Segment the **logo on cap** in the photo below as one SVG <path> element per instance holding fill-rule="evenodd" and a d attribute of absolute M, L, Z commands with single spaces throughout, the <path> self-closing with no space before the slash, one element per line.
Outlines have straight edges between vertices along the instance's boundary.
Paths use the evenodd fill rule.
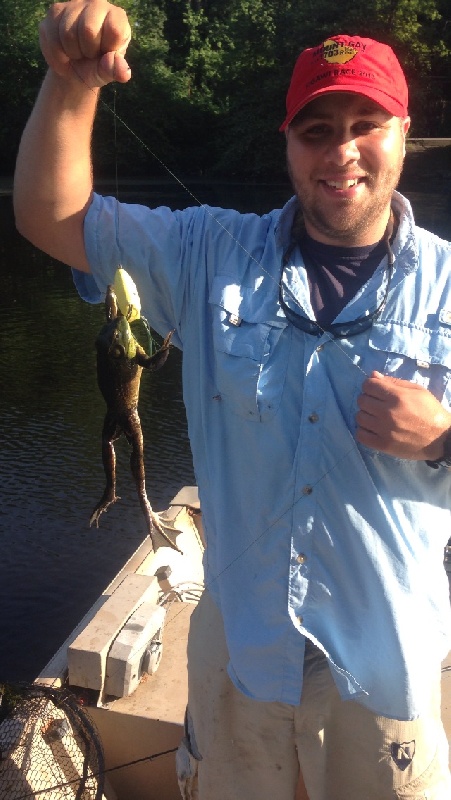
<path fill-rule="evenodd" d="M 331 64 L 346 64 L 356 56 L 358 51 L 353 46 L 345 45 L 330 38 L 323 43 L 323 56 L 324 60 Z"/>

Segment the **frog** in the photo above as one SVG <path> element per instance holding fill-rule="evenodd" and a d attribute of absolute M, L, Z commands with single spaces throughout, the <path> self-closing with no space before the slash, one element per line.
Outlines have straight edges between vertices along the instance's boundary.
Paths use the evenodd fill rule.
<path fill-rule="evenodd" d="M 114 286 L 108 285 L 105 297 L 106 322 L 101 329 L 96 339 L 98 385 L 107 407 L 102 430 L 102 461 L 107 482 L 102 497 L 92 512 L 89 522 L 90 526 L 99 526 L 99 517 L 120 498 L 116 494 L 116 460 L 114 442 L 123 434 L 131 446 L 130 466 L 137 490 L 140 506 L 146 521 L 147 529 L 154 551 L 157 547 L 156 530 L 176 551 L 181 552 L 164 529 L 176 530 L 163 522 L 159 514 L 152 509 L 146 490 L 143 435 L 138 409 L 141 376 L 144 369 L 154 372 L 162 367 L 168 358 L 173 330 L 168 333 L 161 346 L 153 355 L 149 355 L 135 337 L 130 326 L 131 310 L 125 314 L 120 310 Z"/>

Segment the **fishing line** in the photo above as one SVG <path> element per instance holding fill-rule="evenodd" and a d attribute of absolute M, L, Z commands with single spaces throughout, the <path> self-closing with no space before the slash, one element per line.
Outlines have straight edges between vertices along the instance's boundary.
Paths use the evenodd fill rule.
<path fill-rule="evenodd" d="M 114 161 L 115 167 L 115 187 L 116 201 L 119 202 L 119 194 L 118 171 L 118 166 L 117 151 L 118 147 L 117 126 L 117 122 L 118 116 L 116 112 L 116 106 L 117 90 L 116 85 L 113 81 L 112 87 L 113 93 L 113 106 L 112 110 L 113 118 L 113 129 L 114 145 L 115 157 Z M 119 220 L 117 217 L 117 231 L 119 228 Z M 118 247 L 120 243 L 117 241 Z"/>

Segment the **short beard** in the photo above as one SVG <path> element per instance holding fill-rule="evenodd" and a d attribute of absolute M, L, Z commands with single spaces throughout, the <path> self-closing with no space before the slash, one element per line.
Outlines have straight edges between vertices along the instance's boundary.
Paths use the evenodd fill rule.
<path fill-rule="evenodd" d="M 391 170 L 385 174 L 383 182 L 376 191 L 374 179 L 370 176 L 366 178 L 369 189 L 374 188 L 372 205 L 368 208 L 359 209 L 358 215 L 354 213 L 353 202 L 349 201 L 343 208 L 341 212 L 336 212 L 333 222 L 317 204 L 307 203 L 300 189 L 296 185 L 289 162 L 287 161 L 287 170 L 294 190 L 297 196 L 305 221 L 310 224 L 311 228 L 319 232 L 328 239 L 340 241 L 343 245 L 352 245 L 370 229 L 376 220 L 382 217 L 391 203 L 393 192 L 399 182 L 403 164 L 402 156 Z"/>

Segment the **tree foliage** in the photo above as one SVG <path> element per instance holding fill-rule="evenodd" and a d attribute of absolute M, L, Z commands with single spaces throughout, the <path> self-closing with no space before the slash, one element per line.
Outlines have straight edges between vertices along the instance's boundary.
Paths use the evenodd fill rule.
<path fill-rule="evenodd" d="M 0 107 L 2 111 L 0 118 L 0 149 L 4 172 L 10 171 L 14 160 L 20 133 L 28 117 L 31 107 L 44 73 L 44 66 L 39 47 L 37 33 L 38 24 L 46 12 L 47 3 L 33 0 L 0 0 L 0 36 L 2 43 L 0 50 Z"/>
<path fill-rule="evenodd" d="M 405 69 L 410 88 L 414 136 L 448 136 L 451 128 L 451 10 L 449 0 L 373 0 L 372 4 L 343 0 L 261 0 L 122 0 L 131 18 L 134 37 L 128 55 L 134 78 L 128 85 L 104 89 L 103 100 L 95 130 L 95 162 L 99 174 L 111 174 L 116 162 L 123 175 L 161 175 L 162 164 L 184 175 L 221 175 L 273 179 L 283 168 L 283 140 L 277 130 L 284 116 L 284 100 L 293 63 L 303 47 L 315 45 L 336 32 L 375 37 L 393 46 Z M 48 3 L 32 0 L 0 0 L 0 28 L 3 44 L 0 54 L 0 100 L 3 111 L 0 123 L 1 172 L 11 172 L 20 135 L 46 68 L 38 47 L 37 27 Z M 114 109 L 128 127 L 114 125 Z"/>

